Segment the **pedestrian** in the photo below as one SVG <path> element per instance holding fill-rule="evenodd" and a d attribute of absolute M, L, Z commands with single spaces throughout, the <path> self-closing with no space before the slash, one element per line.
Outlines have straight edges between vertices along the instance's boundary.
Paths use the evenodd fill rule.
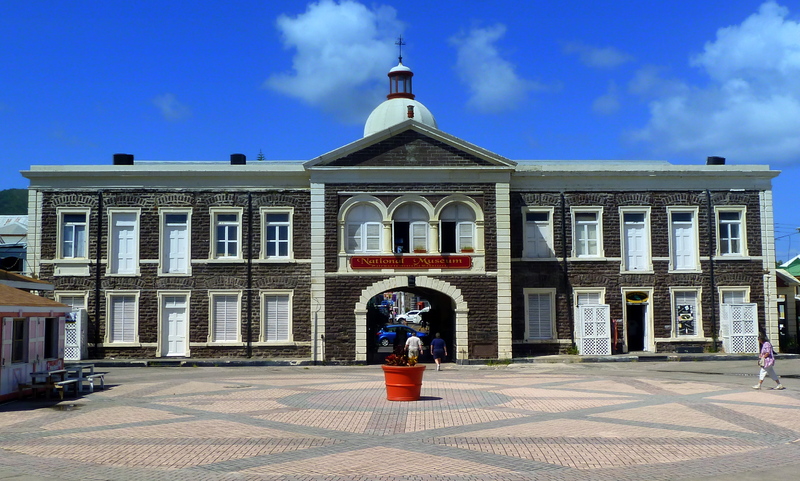
<path fill-rule="evenodd" d="M 408 352 L 408 356 L 411 357 L 418 358 L 423 351 L 424 353 L 422 342 L 417 335 L 416 331 L 412 331 L 411 335 L 406 342 L 405 347 Z"/>
<path fill-rule="evenodd" d="M 430 348 L 436 364 L 436 370 L 439 371 L 441 370 L 441 362 L 443 358 L 447 356 L 446 344 L 444 340 L 440 338 L 440 334 L 441 333 L 437 332 L 434 339 L 431 342 Z"/>
<path fill-rule="evenodd" d="M 775 390 L 782 390 L 786 388 L 781 383 L 774 369 L 774 364 L 775 360 L 772 345 L 767 338 L 765 334 L 760 332 L 758 336 L 758 340 L 761 345 L 761 349 L 759 357 L 759 364 L 760 368 L 758 384 L 754 385 L 752 389 L 761 389 L 762 384 L 766 376 L 769 375 L 772 380 L 776 382 Z"/>

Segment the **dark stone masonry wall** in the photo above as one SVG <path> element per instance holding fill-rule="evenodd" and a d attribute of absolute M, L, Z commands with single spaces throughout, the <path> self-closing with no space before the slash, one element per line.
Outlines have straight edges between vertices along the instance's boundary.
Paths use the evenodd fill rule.
<path fill-rule="evenodd" d="M 97 192 L 43 192 L 42 229 L 42 260 L 55 259 L 57 252 L 57 207 L 86 207 L 91 209 L 88 232 L 90 276 L 78 277 L 54 276 L 54 265 L 48 262 L 42 263 L 41 277 L 53 283 L 57 291 L 78 291 L 89 292 L 87 310 L 90 318 L 89 343 L 103 342 L 106 326 L 106 291 L 130 290 L 139 292 L 139 339 L 141 343 L 156 344 L 158 332 L 158 292 L 167 290 L 190 291 L 189 317 L 190 323 L 190 353 L 192 357 L 240 357 L 246 355 L 246 347 L 206 347 L 192 344 L 208 342 L 209 331 L 209 290 L 233 290 L 242 292 L 241 334 L 244 342 L 248 331 L 247 295 L 251 294 L 250 340 L 257 342 L 261 333 L 260 317 L 261 313 L 259 289 L 292 289 L 292 332 L 294 341 L 305 344 L 298 346 L 252 346 L 252 354 L 257 357 L 306 358 L 310 355 L 310 214 L 310 194 L 306 191 L 271 191 L 218 193 L 203 191 L 112 190 L 102 192 L 103 217 L 100 225 L 102 232 L 98 240 L 98 210 L 101 195 Z M 108 254 L 108 212 L 110 208 L 140 208 L 140 276 L 106 276 Z M 159 257 L 159 211 L 162 207 L 191 209 L 191 259 L 191 276 L 159 276 L 157 261 Z M 262 262 L 258 259 L 261 251 L 262 229 L 259 207 L 290 207 L 294 209 L 292 224 L 294 260 L 289 262 Z M 211 207 L 236 207 L 242 209 L 242 260 L 233 262 L 209 262 L 211 250 Z M 95 352 L 96 356 L 122 358 L 155 357 L 155 347 L 121 348 L 106 345 Z M 95 272 L 98 241 L 100 246 L 101 274 L 100 297 L 96 298 Z M 252 283 L 248 292 L 248 252 L 252 255 Z M 98 302 L 100 317 L 96 317 Z"/>
<path fill-rule="evenodd" d="M 716 230 L 714 218 L 709 219 L 708 195 L 704 192 L 651 192 L 625 193 L 603 192 L 591 193 L 567 192 L 563 196 L 559 193 L 511 192 L 512 257 L 516 260 L 512 263 L 512 327 L 515 356 L 549 354 L 566 348 L 548 344 L 525 343 L 524 288 L 553 288 L 557 290 L 556 300 L 557 334 L 559 339 L 571 339 L 573 321 L 570 317 L 572 306 L 572 289 L 605 287 L 605 303 L 611 306 L 611 318 L 623 319 L 624 302 L 621 288 L 655 287 L 650 303 L 654 319 L 654 337 L 659 338 L 671 337 L 672 313 L 669 287 L 702 287 L 701 305 L 703 330 L 706 337 L 715 337 L 719 329 L 719 300 L 716 293 L 718 287 L 750 286 L 750 301 L 758 304 L 759 318 L 763 324 L 765 317 L 763 271 L 761 258 L 728 260 L 714 256 L 714 278 L 712 283 L 710 261 L 701 260 L 701 273 L 669 273 L 669 227 L 667 207 L 698 206 L 698 230 L 701 259 L 715 254 Z M 620 219 L 619 207 L 628 206 L 650 207 L 650 236 L 654 274 L 620 273 L 620 260 L 563 262 L 564 250 L 570 257 L 573 238 L 570 208 L 579 206 L 603 207 L 603 243 L 606 258 L 621 258 Z M 551 207 L 555 207 L 552 220 L 554 243 L 557 261 L 522 261 L 524 228 L 523 207 Z M 710 192 L 711 206 L 745 206 L 748 254 L 760 257 L 762 253 L 759 191 L 727 192 Z M 682 342 L 657 342 L 656 351 L 665 352 L 698 342 Z M 566 287 L 564 281 L 565 269 L 567 273 Z M 713 234 L 709 239 L 709 227 Z"/>

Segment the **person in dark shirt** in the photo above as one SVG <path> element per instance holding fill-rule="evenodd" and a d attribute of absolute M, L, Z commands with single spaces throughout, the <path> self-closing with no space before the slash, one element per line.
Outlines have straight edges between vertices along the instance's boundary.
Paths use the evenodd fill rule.
<path fill-rule="evenodd" d="M 440 338 L 440 333 L 437 332 L 434 339 L 431 342 L 430 346 L 431 352 L 433 356 L 436 363 L 436 369 L 437 371 L 441 370 L 441 360 L 447 356 L 446 344 L 444 340 Z"/>

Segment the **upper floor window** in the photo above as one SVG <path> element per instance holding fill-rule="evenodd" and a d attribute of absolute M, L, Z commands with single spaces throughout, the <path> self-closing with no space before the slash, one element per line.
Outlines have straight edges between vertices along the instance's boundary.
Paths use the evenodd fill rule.
<path fill-rule="evenodd" d="M 190 211 L 161 211 L 161 274 L 190 274 Z"/>
<path fill-rule="evenodd" d="M 367 204 L 360 204 L 355 206 L 348 211 L 345 223 L 345 240 L 346 252 L 351 253 L 381 253 L 382 239 L 381 233 L 382 229 L 381 214 L 375 207 Z"/>
<path fill-rule="evenodd" d="M 699 256 L 698 230 L 696 222 L 697 218 L 697 213 L 696 209 L 688 210 L 677 210 L 668 208 L 670 236 L 669 240 L 670 254 L 670 268 L 673 270 L 690 270 L 694 271 L 699 270 L 698 260 Z"/>
<path fill-rule="evenodd" d="M 263 243 L 263 253 L 262 257 L 270 259 L 285 259 L 293 257 L 292 228 L 293 209 L 289 208 L 262 208 L 262 222 L 264 226 L 263 234 L 264 238 Z"/>
<path fill-rule="evenodd" d="M 623 268 L 626 271 L 647 271 L 652 270 L 650 254 L 650 244 L 648 210 L 626 210 L 622 210 L 623 236 L 622 234 Z"/>
<path fill-rule="evenodd" d="M 429 225 L 427 212 L 421 206 L 411 203 L 407 203 L 396 210 L 393 216 L 393 227 L 394 247 L 395 253 L 422 252 L 428 252 L 428 231 Z"/>
<path fill-rule="evenodd" d="M 744 227 L 745 207 L 739 207 L 734 208 L 724 207 L 717 207 L 716 209 L 718 227 L 717 254 L 723 256 L 742 256 L 746 255 L 745 244 L 745 232 Z"/>
<path fill-rule="evenodd" d="M 472 252 L 476 249 L 475 240 L 475 222 L 476 218 L 475 213 L 472 208 L 465 204 L 460 202 L 453 202 L 443 209 L 440 215 L 440 252 L 445 253 Z"/>
<path fill-rule="evenodd" d="M 109 210 L 110 232 L 110 246 L 108 270 L 109 274 L 121 274 L 134 275 L 138 273 L 139 259 L 139 211 L 121 211 Z"/>
<path fill-rule="evenodd" d="M 239 259 L 242 257 L 241 252 L 241 234 L 242 230 L 241 221 L 241 209 L 231 209 L 211 208 L 212 226 L 212 239 L 213 244 L 212 253 L 212 257 L 218 259 Z"/>
<path fill-rule="evenodd" d="M 526 209 L 523 211 L 524 223 L 524 238 L 525 242 L 523 250 L 523 257 L 532 258 L 551 258 L 555 256 L 553 248 L 553 238 L 552 209 L 541 210 L 537 209 Z"/>
<path fill-rule="evenodd" d="M 555 301 L 555 289 L 524 289 L 525 301 L 526 333 L 526 339 L 554 339 Z"/>
<path fill-rule="evenodd" d="M 87 258 L 88 246 L 88 222 L 89 214 L 88 210 L 78 211 L 67 211 L 65 210 L 58 213 L 59 219 L 60 250 L 59 257 L 63 259 L 83 259 Z"/>
<path fill-rule="evenodd" d="M 602 236 L 602 223 L 601 225 L 602 212 L 602 208 L 582 208 L 572 210 L 574 230 L 573 239 L 573 250 L 574 256 L 581 258 L 590 257 L 603 257 Z"/>

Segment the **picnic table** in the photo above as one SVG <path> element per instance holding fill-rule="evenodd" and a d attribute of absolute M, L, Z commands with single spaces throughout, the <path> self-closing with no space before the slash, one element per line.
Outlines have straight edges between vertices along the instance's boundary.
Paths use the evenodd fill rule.
<path fill-rule="evenodd" d="M 66 370 L 69 374 L 69 379 L 75 379 L 77 382 L 81 392 L 88 390 L 92 393 L 94 390 L 94 381 L 99 380 L 102 388 L 104 389 L 104 373 L 95 373 L 95 364 L 74 364 L 66 367 Z"/>
<path fill-rule="evenodd" d="M 46 398 L 49 398 L 53 390 L 59 389 L 63 399 L 63 389 L 72 382 L 66 381 L 67 370 L 62 369 L 47 371 L 35 371 L 30 373 L 31 379 L 31 383 L 20 383 L 18 387 L 20 394 L 27 389 L 31 389 L 34 398 L 39 390 L 44 390 Z"/>

